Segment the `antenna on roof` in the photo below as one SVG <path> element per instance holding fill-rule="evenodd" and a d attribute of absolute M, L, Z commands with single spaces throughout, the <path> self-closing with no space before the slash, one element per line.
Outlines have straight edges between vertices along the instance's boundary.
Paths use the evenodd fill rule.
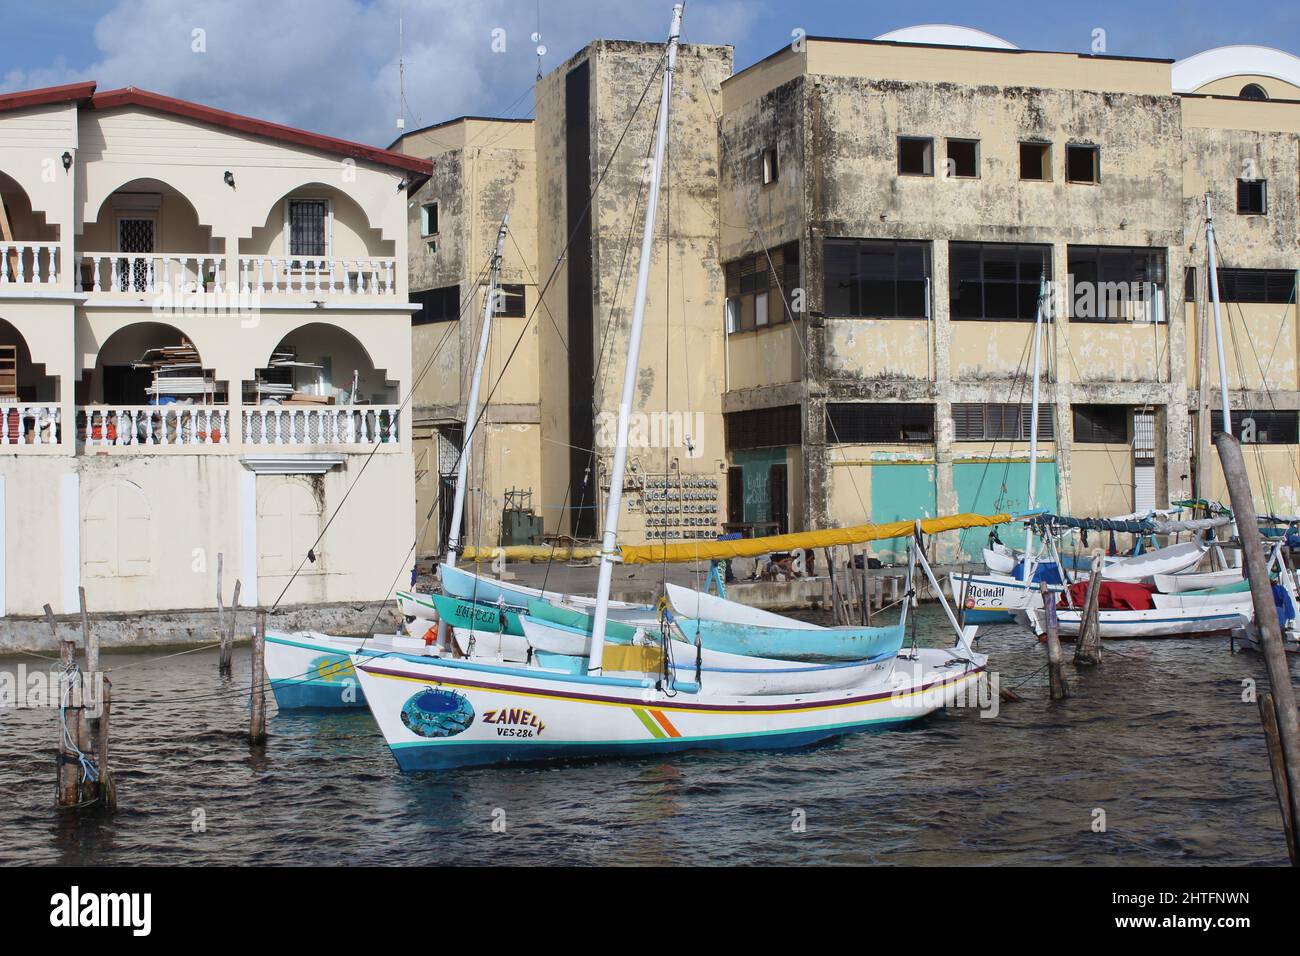
<path fill-rule="evenodd" d="M 402 11 L 402 6 L 399 0 L 399 16 L 398 20 L 399 32 L 399 108 L 395 127 L 400 131 L 405 129 L 405 102 L 404 75 L 403 44 L 403 33 L 404 29 Z"/>
<path fill-rule="evenodd" d="M 537 70 L 536 79 L 540 81 L 543 76 L 543 58 L 547 52 L 547 48 L 542 41 L 541 26 L 541 0 L 537 0 L 537 29 L 531 36 L 531 40 L 536 44 L 537 64 Z"/>

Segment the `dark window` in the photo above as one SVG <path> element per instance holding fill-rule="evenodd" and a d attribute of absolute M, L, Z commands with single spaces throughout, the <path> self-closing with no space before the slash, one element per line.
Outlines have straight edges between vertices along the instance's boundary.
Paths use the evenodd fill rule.
<path fill-rule="evenodd" d="M 1099 182 L 1099 148 L 1095 146 L 1076 144 L 1067 144 L 1066 149 L 1066 178 L 1068 182 L 1094 184 Z"/>
<path fill-rule="evenodd" d="M 957 178 L 977 178 L 979 174 L 979 141 L 968 139 L 948 139 L 946 144 L 947 152 L 947 176 Z"/>
<path fill-rule="evenodd" d="M 827 239 L 823 245 L 824 287 L 824 312 L 830 316 L 885 318 L 924 318 L 928 313 L 928 283 L 931 266 L 929 242 L 910 241 Z"/>
<path fill-rule="evenodd" d="M 502 284 L 500 287 L 496 315 L 503 317 L 525 317 L 526 313 L 525 288 L 522 284 Z"/>
<path fill-rule="evenodd" d="M 1073 425 L 1074 443 L 1079 444 L 1126 444 L 1129 440 L 1129 426 L 1132 416 L 1131 407 L 1124 405 L 1091 405 L 1075 404 L 1073 408 Z"/>
<path fill-rule="evenodd" d="M 1220 269 L 1217 271 L 1220 300 L 1225 302 L 1280 304 L 1288 304 L 1295 299 L 1296 273 L 1290 270 L 1244 269 Z"/>
<path fill-rule="evenodd" d="M 934 405 L 925 403 L 827 403 L 827 442 L 846 444 L 885 443 L 930 443 L 934 441 Z"/>
<path fill-rule="evenodd" d="M 770 148 L 763 151 L 761 157 L 761 180 L 764 185 L 775 183 L 779 177 L 779 168 L 776 148 Z"/>
<path fill-rule="evenodd" d="M 1195 302 L 1197 294 L 1197 271 L 1196 267 L 1185 267 L 1184 295 L 1184 302 Z"/>
<path fill-rule="evenodd" d="M 1042 277 L 1051 274 L 1051 246 L 953 242 L 949 246 L 951 319 L 1005 321 L 1033 321 L 1036 317 Z"/>
<path fill-rule="evenodd" d="M 437 202 L 432 202 L 421 205 L 421 233 L 422 237 L 436 236 L 439 231 L 439 206 Z"/>
<path fill-rule="evenodd" d="M 1070 245 L 1067 251 L 1067 262 L 1072 285 L 1068 304 L 1070 319 L 1080 321 L 1165 321 L 1166 251 L 1161 248 Z"/>
<path fill-rule="evenodd" d="M 955 440 L 1029 440 L 1032 420 L 1032 407 L 1030 403 L 1013 404 L 953 403 L 952 408 Z M 1054 428 L 1053 409 L 1052 405 L 1039 403 L 1038 437 L 1041 442 L 1054 440 Z"/>
<path fill-rule="evenodd" d="M 725 304 L 726 328 L 729 333 L 747 331 L 781 323 L 797 315 L 794 310 L 796 291 L 800 286 L 799 243 L 789 243 L 783 246 L 725 264 L 726 297 Z"/>
<path fill-rule="evenodd" d="M 1046 181 L 1051 181 L 1050 144 L 1037 142 L 1021 142 L 1020 147 L 1020 176 L 1021 180 Z"/>
<path fill-rule="evenodd" d="M 1238 180 L 1237 197 L 1237 213 L 1244 215 L 1265 215 L 1267 210 L 1267 181 L 1262 179 L 1252 180 L 1243 180 Z"/>
<path fill-rule="evenodd" d="M 460 289 L 459 285 L 412 293 L 409 301 L 422 305 L 420 311 L 412 313 L 412 324 L 417 325 L 458 319 L 460 315 Z"/>
<path fill-rule="evenodd" d="M 1259 84 L 1249 83 L 1242 87 L 1239 94 L 1241 98 L 1253 100 L 1266 100 L 1269 98 L 1266 91 Z"/>
<path fill-rule="evenodd" d="M 326 233 L 327 203 L 323 200 L 289 200 L 290 256 L 323 257 L 327 254 L 327 237 Z"/>
<path fill-rule="evenodd" d="M 801 405 L 792 405 L 728 413 L 724 415 L 725 440 L 728 452 L 770 447 L 798 446 L 802 444 L 802 420 Z"/>
<path fill-rule="evenodd" d="M 1300 443 L 1300 412 L 1292 410 L 1231 410 L 1232 432 L 1244 444 L 1294 445 Z M 1221 416 L 1216 421 L 1221 422 Z"/>
<path fill-rule="evenodd" d="M 929 138 L 907 137 L 898 137 L 898 173 L 904 175 L 916 175 L 929 176 L 933 175 L 933 140 Z"/>

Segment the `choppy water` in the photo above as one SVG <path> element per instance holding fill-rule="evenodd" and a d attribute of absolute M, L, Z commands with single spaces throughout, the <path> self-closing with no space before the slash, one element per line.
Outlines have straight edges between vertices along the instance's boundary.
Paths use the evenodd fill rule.
<path fill-rule="evenodd" d="M 252 750 L 245 740 L 249 656 L 237 653 L 234 683 L 217 678 L 215 650 L 152 663 L 147 655 L 105 654 L 114 681 L 113 748 L 121 810 L 113 817 L 62 814 L 54 808 L 56 711 L 0 709 L 0 863 L 181 864 L 779 864 L 1190 864 L 1284 864 L 1286 856 L 1255 704 L 1241 702 L 1241 680 L 1264 675 L 1262 658 L 1230 654 L 1226 638 L 1107 645 L 1101 669 L 1072 676 L 1074 697 L 1060 704 L 1048 701 L 1045 672 L 1017 687 L 1024 702 L 1004 705 L 995 719 L 960 710 L 936 715 L 905 730 L 854 736 L 803 752 L 698 754 L 648 759 L 467 770 L 408 776 L 400 775 L 367 711 L 337 715 L 273 714 L 266 750 Z M 1044 651 L 1020 628 L 983 627 L 981 645 L 1006 688 L 1041 669 Z M 42 666 L 39 660 L 0 660 L 0 672 Z M 920 613 L 923 634 L 938 633 L 935 607 Z M 1092 832 L 1095 807 L 1106 813 L 1106 832 Z M 807 830 L 793 831 L 800 810 Z"/>

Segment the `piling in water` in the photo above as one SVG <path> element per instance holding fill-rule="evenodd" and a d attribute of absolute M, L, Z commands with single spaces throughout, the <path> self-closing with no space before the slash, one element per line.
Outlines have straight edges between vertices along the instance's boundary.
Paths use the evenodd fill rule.
<path fill-rule="evenodd" d="M 266 616 L 264 611 L 259 611 L 256 629 L 253 640 L 252 651 L 251 701 L 250 714 L 249 741 L 253 744 L 262 744 L 266 739 L 265 708 L 265 626 Z"/>
<path fill-rule="evenodd" d="M 1099 595 L 1102 578 L 1101 574 L 1104 561 L 1104 556 L 1100 549 L 1094 549 L 1091 573 L 1081 616 L 1074 660 L 1075 665 L 1097 665 L 1101 663 L 1101 638 L 1099 626 Z"/>
<path fill-rule="evenodd" d="M 1040 582 L 1040 592 L 1045 613 L 1045 632 L 1051 700 L 1062 700 L 1068 696 L 1068 687 L 1063 674 L 1063 656 L 1059 633 L 1059 622 L 1055 599 L 1045 582 Z"/>

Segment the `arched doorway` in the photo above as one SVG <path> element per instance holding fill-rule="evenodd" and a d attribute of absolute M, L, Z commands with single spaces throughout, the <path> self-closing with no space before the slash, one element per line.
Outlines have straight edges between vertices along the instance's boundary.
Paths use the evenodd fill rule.
<path fill-rule="evenodd" d="M 46 375 L 45 365 L 33 362 L 28 344 L 17 328 L 5 319 L 0 318 L 0 445 L 52 444 L 60 440 L 60 384 L 58 376 Z"/>

